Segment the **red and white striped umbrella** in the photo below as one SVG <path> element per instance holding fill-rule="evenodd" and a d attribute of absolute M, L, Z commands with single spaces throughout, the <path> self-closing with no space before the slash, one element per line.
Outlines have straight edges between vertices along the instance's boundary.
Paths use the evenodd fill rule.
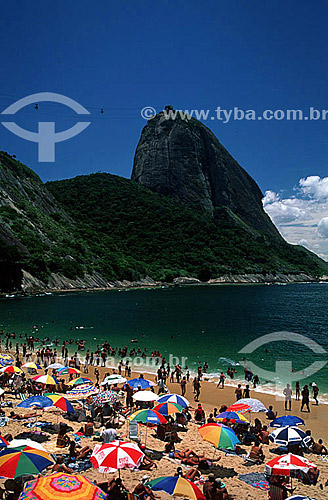
<path fill-rule="evenodd" d="M 301 470 L 307 473 L 309 469 L 317 469 L 316 465 L 308 460 L 300 456 L 289 453 L 285 455 L 277 457 L 269 461 L 265 466 L 265 471 L 271 475 L 275 475 L 290 476 L 291 471 Z"/>
<path fill-rule="evenodd" d="M 99 472 L 104 473 L 109 473 L 114 472 L 120 469 L 138 467 L 144 456 L 144 453 L 139 449 L 138 445 L 133 443 L 115 440 L 110 443 L 106 443 L 101 445 L 97 445 L 94 450 L 90 459 L 91 462 L 94 467 L 99 469 Z"/>

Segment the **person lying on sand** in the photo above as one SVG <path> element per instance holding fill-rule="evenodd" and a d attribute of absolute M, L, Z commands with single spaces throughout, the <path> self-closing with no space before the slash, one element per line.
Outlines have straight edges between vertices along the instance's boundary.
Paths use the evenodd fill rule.
<path fill-rule="evenodd" d="M 138 468 L 140 470 L 152 470 L 153 467 L 157 468 L 157 464 L 148 457 L 145 455 L 142 462 Z"/>
<path fill-rule="evenodd" d="M 10 418 L 17 420 L 21 420 L 26 419 L 33 418 L 37 416 L 37 413 L 27 413 L 23 415 L 20 415 L 16 413 L 13 411 L 11 411 L 9 415 L 9 419 Z"/>
<path fill-rule="evenodd" d="M 197 455 L 194 451 L 189 449 L 185 449 L 185 450 L 180 452 L 178 451 L 174 451 L 169 453 L 169 457 L 179 459 L 183 464 L 187 465 L 202 466 L 212 462 L 214 461 L 204 455 Z M 220 460 L 220 456 L 216 461 Z"/>
<path fill-rule="evenodd" d="M 139 484 L 137 484 L 137 485 L 133 491 L 133 494 L 138 495 L 139 500 L 154 500 L 158 498 L 151 489 L 147 486 L 145 484 L 150 478 L 150 476 L 144 476 L 141 480 Z"/>
<path fill-rule="evenodd" d="M 318 443 L 314 443 L 312 447 L 312 451 L 314 454 L 321 455 L 327 455 L 328 452 L 326 447 L 323 444 L 323 442 L 321 438 L 320 440 L 319 438 Z"/>
<path fill-rule="evenodd" d="M 52 472 L 61 472 L 69 474 L 73 474 L 73 470 L 68 467 L 64 464 L 64 458 L 61 456 L 59 456 L 56 461 L 56 463 L 52 466 L 51 471 Z"/>
<path fill-rule="evenodd" d="M 78 452 L 77 447 L 77 443 L 76 445 L 75 441 L 72 440 L 70 441 L 69 450 L 69 458 L 72 459 L 84 459 L 89 455 L 87 454 L 92 453 L 92 449 L 88 446 L 86 446 L 80 450 Z"/>
<path fill-rule="evenodd" d="M 182 468 L 180 467 L 178 467 L 176 472 L 175 475 L 176 476 L 182 477 L 189 480 L 190 481 L 195 482 L 193 481 L 197 478 L 200 478 L 201 476 L 200 472 L 197 469 L 193 468 L 189 469 L 184 475 Z"/>

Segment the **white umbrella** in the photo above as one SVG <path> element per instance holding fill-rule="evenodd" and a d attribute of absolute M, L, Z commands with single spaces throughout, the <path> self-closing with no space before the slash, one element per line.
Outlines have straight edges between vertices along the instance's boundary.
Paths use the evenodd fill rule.
<path fill-rule="evenodd" d="M 46 449 L 39 443 L 30 439 L 13 439 L 13 440 L 9 442 L 8 448 L 20 448 L 28 446 L 29 447 L 46 452 Z"/>
<path fill-rule="evenodd" d="M 127 380 L 127 379 L 118 374 L 113 374 L 105 378 L 101 384 L 102 385 L 111 385 L 122 384 L 126 382 Z"/>
<path fill-rule="evenodd" d="M 66 367 L 60 363 L 54 363 L 49 365 L 45 368 L 46 370 L 51 369 L 58 370 Z"/>
<path fill-rule="evenodd" d="M 160 397 L 151 391 L 138 391 L 132 396 L 134 400 L 144 402 L 157 401 L 159 398 Z"/>

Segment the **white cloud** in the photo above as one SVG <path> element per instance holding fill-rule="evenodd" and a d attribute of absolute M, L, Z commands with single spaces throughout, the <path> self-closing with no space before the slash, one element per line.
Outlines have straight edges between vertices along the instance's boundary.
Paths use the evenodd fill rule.
<path fill-rule="evenodd" d="M 328 261 L 328 177 L 321 178 L 318 176 L 309 176 L 299 180 L 299 184 L 294 191 L 296 194 L 292 196 L 284 198 L 281 194 L 273 191 L 266 191 L 263 201 L 264 208 L 275 224 L 284 238 L 289 242 L 293 244 L 299 244 L 313 251 L 322 258 Z"/>
<path fill-rule="evenodd" d="M 317 230 L 319 234 L 322 238 L 328 238 L 328 217 L 323 217 L 319 222 L 317 228 Z"/>

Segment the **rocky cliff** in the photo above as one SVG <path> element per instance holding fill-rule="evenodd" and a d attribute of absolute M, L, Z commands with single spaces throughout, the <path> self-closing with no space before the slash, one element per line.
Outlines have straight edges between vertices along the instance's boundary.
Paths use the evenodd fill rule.
<path fill-rule="evenodd" d="M 132 179 L 156 192 L 173 197 L 195 208 L 199 207 L 212 213 L 216 207 L 225 207 L 230 213 L 232 218 L 236 216 L 252 228 L 276 238 L 280 238 L 277 230 L 263 209 L 262 202 L 263 195 L 257 184 L 220 143 L 216 136 L 202 123 L 194 119 L 182 118 L 178 114 L 175 119 L 168 119 L 168 115 L 163 112 L 150 119 L 144 128 L 136 150 L 132 174 Z"/>

